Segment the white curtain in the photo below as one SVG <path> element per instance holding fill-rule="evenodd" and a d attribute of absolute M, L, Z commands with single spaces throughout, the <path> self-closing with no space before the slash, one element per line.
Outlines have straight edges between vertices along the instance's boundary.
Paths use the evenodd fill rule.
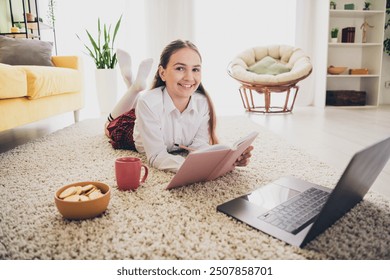
<path fill-rule="evenodd" d="M 146 32 L 146 44 L 148 52 L 148 55 L 154 59 L 155 65 L 157 67 L 160 55 L 164 47 L 172 41 L 178 39 L 193 40 L 194 27 L 194 23 L 193 0 L 145 0 Z"/>

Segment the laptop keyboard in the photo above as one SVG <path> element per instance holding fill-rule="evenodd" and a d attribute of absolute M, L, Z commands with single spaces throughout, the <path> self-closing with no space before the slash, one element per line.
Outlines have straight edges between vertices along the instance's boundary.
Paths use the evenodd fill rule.
<path fill-rule="evenodd" d="M 312 222 L 319 213 L 327 199 L 330 193 L 314 188 L 310 188 L 288 200 L 276 207 L 258 217 L 260 219 L 290 233 L 295 234 Z"/>

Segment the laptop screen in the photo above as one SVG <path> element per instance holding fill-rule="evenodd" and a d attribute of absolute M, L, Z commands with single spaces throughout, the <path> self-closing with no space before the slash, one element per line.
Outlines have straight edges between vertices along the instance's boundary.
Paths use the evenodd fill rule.
<path fill-rule="evenodd" d="M 269 184 L 259 188 L 251 193 L 242 197 L 244 199 L 256 205 L 260 210 L 260 214 L 264 213 L 286 201 L 300 193 L 300 192 L 292 189 L 275 184 Z"/>

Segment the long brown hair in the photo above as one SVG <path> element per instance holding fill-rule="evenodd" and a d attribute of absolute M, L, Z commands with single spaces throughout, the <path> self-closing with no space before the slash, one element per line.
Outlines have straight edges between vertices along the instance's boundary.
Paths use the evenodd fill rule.
<path fill-rule="evenodd" d="M 166 68 L 172 55 L 179 50 L 185 48 L 189 48 L 195 51 L 199 56 L 202 61 L 202 58 L 198 49 L 192 42 L 185 40 L 175 40 L 166 46 L 161 54 L 159 66 Z M 209 109 L 209 142 L 212 144 L 217 144 L 218 140 L 216 134 L 216 116 L 214 107 L 211 99 L 208 93 L 203 86 L 201 82 L 196 91 L 202 94 L 206 97 Z M 152 85 L 152 89 L 162 86 L 165 86 L 165 82 L 161 78 L 159 74 L 159 70 L 157 69 Z"/>

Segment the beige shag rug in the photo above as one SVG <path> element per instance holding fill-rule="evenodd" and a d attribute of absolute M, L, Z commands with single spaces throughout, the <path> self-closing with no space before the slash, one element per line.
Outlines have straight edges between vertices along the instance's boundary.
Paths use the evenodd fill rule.
<path fill-rule="evenodd" d="M 203 259 L 390 259 L 390 202 L 380 195 L 370 192 L 362 202 L 330 228 L 303 249 L 295 248 L 216 211 L 217 205 L 255 189 L 259 186 L 285 175 L 291 175 L 332 188 L 343 170 L 335 170 L 313 158 L 304 152 L 289 145 L 283 140 L 244 117 L 224 117 L 219 120 L 219 135 L 223 143 L 232 143 L 240 137 L 254 130 L 261 131 L 254 144 L 255 148 L 251 164 L 245 168 L 239 168 L 223 177 L 211 182 L 199 183 L 169 191 L 164 189 L 173 175 L 151 168 L 147 182 L 135 192 L 124 192 L 117 189 L 114 171 L 114 159 L 123 156 L 139 156 L 145 161 L 145 157 L 134 152 L 121 150 L 113 150 L 102 132 L 103 120 L 86 120 L 24 145 L 0 155 L 0 259 Z M 64 220 L 54 205 L 54 192 L 61 186 L 78 181 L 102 181 L 112 186 L 112 198 L 106 212 L 98 218 L 81 221 Z"/>

